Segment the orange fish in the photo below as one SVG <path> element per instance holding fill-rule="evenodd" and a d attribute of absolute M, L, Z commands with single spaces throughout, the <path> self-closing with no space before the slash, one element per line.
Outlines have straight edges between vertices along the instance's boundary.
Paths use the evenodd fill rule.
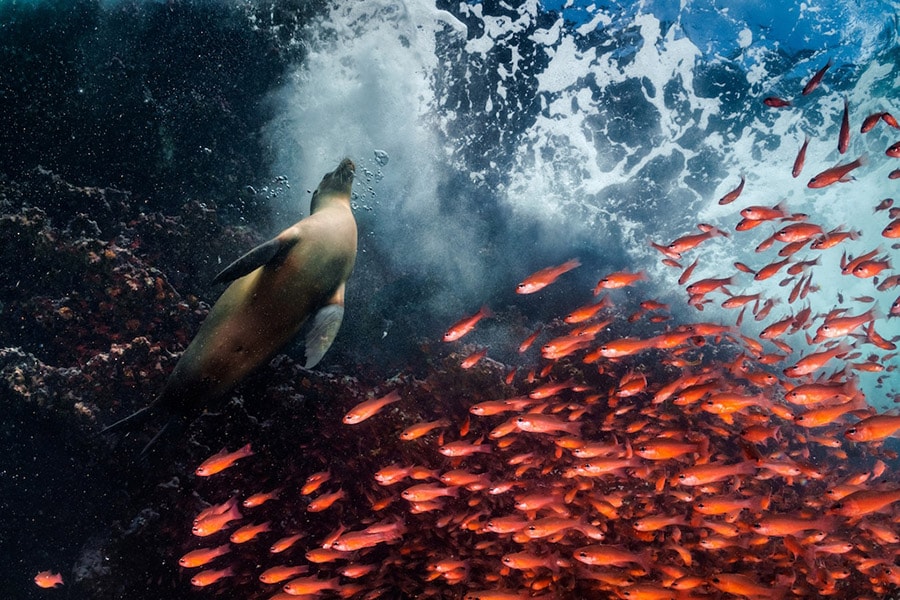
<path fill-rule="evenodd" d="M 353 425 L 363 422 L 376 414 L 381 410 L 388 405 L 401 400 L 401 396 L 397 390 L 394 390 L 388 394 L 379 398 L 368 400 L 358 404 L 349 411 L 343 418 L 343 423 Z"/>
<path fill-rule="evenodd" d="M 877 259 L 864 261 L 854 266 L 851 272 L 853 275 L 859 278 L 870 278 L 875 276 L 882 272 L 883 270 L 892 268 L 889 259 L 885 259 Z"/>
<path fill-rule="evenodd" d="M 900 158 L 900 141 L 890 146 L 885 152 L 887 156 L 895 158 Z"/>
<path fill-rule="evenodd" d="M 64 585 L 62 575 L 58 573 L 54 573 L 50 570 L 40 571 L 34 578 L 34 581 L 37 586 L 43 588 L 53 588 L 60 585 Z"/>
<path fill-rule="evenodd" d="M 449 328 L 442 338 L 444 342 L 451 342 L 459 339 L 474 329 L 477 323 L 483 318 L 493 316 L 493 314 L 487 306 L 482 306 L 480 310 L 473 315 L 468 317 L 464 317 Z"/>
<path fill-rule="evenodd" d="M 459 364 L 462 369 L 469 369 L 475 366 L 479 362 L 487 355 L 488 348 L 486 347 L 482 349 L 474 352 L 468 356 Z"/>
<path fill-rule="evenodd" d="M 400 435 L 400 440 L 409 441 L 417 439 L 426 435 L 433 430 L 437 428 L 446 427 L 450 426 L 450 420 L 445 418 L 433 421 L 420 423 L 407 427 Z"/>
<path fill-rule="evenodd" d="M 275 542 L 270 548 L 270 553 L 280 553 L 285 551 L 291 547 L 304 536 L 302 534 L 292 534 L 294 535 L 287 536 Z"/>
<path fill-rule="evenodd" d="M 799 360 L 794 365 L 783 370 L 784 374 L 790 377 L 794 378 L 809 374 L 824 366 L 829 361 L 834 358 L 838 358 L 847 354 L 850 350 L 849 346 L 841 345 L 836 348 L 811 354 Z"/>
<path fill-rule="evenodd" d="M 441 485 L 425 484 L 419 484 L 404 490 L 400 495 L 407 500 L 417 502 L 426 502 L 441 497 L 451 496 L 455 498 L 458 494 L 459 488 L 455 486 L 451 487 L 446 487 Z"/>
<path fill-rule="evenodd" d="M 876 112 L 866 117 L 863 122 L 860 129 L 860 133 L 865 133 L 869 131 L 874 128 L 877 123 L 881 120 L 884 113 L 880 112 Z"/>
<path fill-rule="evenodd" d="M 744 187 L 745 183 L 745 177 L 741 174 L 741 180 L 737 187 L 727 193 L 720 198 L 718 202 L 719 205 L 726 205 L 731 203 L 737 199 L 740 195 Z"/>
<path fill-rule="evenodd" d="M 602 289 L 616 289 L 630 286 L 639 281 L 643 281 L 647 279 L 646 273 L 642 271 L 635 273 L 621 271 L 611 273 L 600 279 L 593 292 L 595 296 L 599 294 Z"/>
<path fill-rule="evenodd" d="M 293 596 L 317 596 L 322 592 L 327 590 L 336 591 L 340 589 L 339 578 L 335 577 L 331 579 L 319 579 L 316 575 L 293 579 L 282 587 L 284 591 Z"/>
<path fill-rule="evenodd" d="M 211 514 L 201 519 L 193 526 L 192 530 L 193 534 L 202 537 L 208 536 L 218 532 L 227 527 L 231 522 L 242 518 L 237 505 L 236 500 L 229 502 L 229 508 L 225 511 L 221 513 Z"/>
<path fill-rule="evenodd" d="M 565 422 L 551 415 L 533 414 L 526 414 L 516 418 L 516 426 L 523 431 L 535 433 L 552 433 L 565 432 L 571 435 L 578 435 L 580 431 L 580 424 L 576 422 Z"/>
<path fill-rule="evenodd" d="M 220 472 L 232 466 L 239 459 L 250 456 L 254 454 L 249 443 L 234 452 L 229 453 L 225 447 L 219 452 L 206 460 L 195 470 L 195 474 L 199 476 L 207 477 Z"/>
<path fill-rule="evenodd" d="M 249 524 L 242 527 L 233 532 L 229 538 L 232 543 L 239 544 L 245 543 L 251 541 L 260 534 L 271 530 L 271 522 L 266 522 L 261 524 Z"/>
<path fill-rule="evenodd" d="M 264 583 L 271 584 L 278 583 L 307 572 L 308 568 L 305 564 L 298 566 L 279 566 L 271 567 L 259 575 L 259 580 Z"/>
<path fill-rule="evenodd" d="M 808 519 L 790 515 L 770 514 L 762 517 L 752 525 L 752 529 L 762 535 L 772 537 L 783 537 L 789 535 L 796 535 L 805 531 L 813 530 L 824 531 L 831 531 L 835 523 L 833 519 L 828 518 Z"/>
<path fill-rule="evenodd" d="M 839 515 L 856 518 L 879 511 L 896 502 L 900 501 L 900 490 L 866 490 L 853 491 L 831 507 L 831 513 Z"/>
<path fill-rule="evenodd" d="M 854 161 L 843 165 L 839 165 L 825 170 L 813 177 L 807 184 L 810 189 L 822 188 L 838 182 L 847 182 L 853 179 L 849 174 L 852 171 L 867 164 L 868 160 L 866 155 L 863 155 Z"/>
<path fill-rule="evenodd" d="M 208 586 L 224 578 L 234 576 L 235 573 L 231 566 L 221 570 L 205 570 L 198 573 L 191 578 L 191 584 L 197 587 L 203 587 Z"/>
<path fill-rule="evenodd" d="M 741 462 L 733 464 L 712 463 L 696 465 L 683 470 L 677 477 L 675 482 L 687 486 L 700 486 L 721 481 L 737 475 L 744 475 L 756 473 L 756 466 L 751 462 Z"/>
<path fill-rule="evenodd" d="M 471 444 L 461 440 L 459 441 L 447 443 L 440 447 L 439 451 L 442 455 L 453 457 L 462 456 L 466 456 L 477 453 L 492 453 L 491 446 L 487 444 Z"/>
<path fill-rule="evenodd" d="M 870 310 L 860 315 L 855 316 L 833 317 L 826 317 L 825 322 L 818 329 L 813 339 L 813 343 L 820 343 L 826 339 L 830 339 L 834 338 L 847 336 L 855 330 L 873 321 L 875 314 L 874 308 Z"/>
<path fill-rule="evenodd" d="M 524 353 L 534 342 L 537 338 L 541 332 L 542 328 L 538 326 L 538 329 L 531 334 L 522 342 L 518 348 L 518 353 Z"/>
<path fill-rule="evenodd" d="M 900 428 L 900 416 L 896 415 L 879 414 L 868 417 L 853 426 L 849 427 L 844 433 L 845 438 L 858 442 L 870 442 L 883 440 L 894 435 Z"/>
<path fill-rule="evenodd" d="M 722 592 L 739 596 L 746 598 L 765 599 L 775 599 L 784 597 L 787 589 L 778 589 L 762 585 L 757 582 L 756 577 L 750 577 L 746 575 L 738 573 L 720 573 L 709 578 L 709 583 L 715 588 Z"/>
<path fill-rule="evenodd" d="M 316 491 L 320 486 L 331 479 L 331 474 L 327 471 L 322 472 L 318 472 L 310 475 L 306 478 L 305 482 L 300 491 L 302 495 L 309 495 Z"/>
<path fill-rule="evenodd" d="M 338 491 L 321 495 L 310 502 L 307 507 L 307 512 L 321 512 L 331 507 L 337 501 L 345 497 L 345 493 L 343 489 L 338 490 Z"/>
<path fill-rule="evenodd" d="M 882 236 L 887 238 L 892 239 L 900 238 L 900 219 L 895 219 L 884 228 L 882 232 Z"/>
<path fill-rule="evenodd" d="M 578 548 L 574 553 L 574 558 L 579 561 L 589 565 L 607 565 L 623 567 L 633 563 L 643 568 L 648 574 L 651 570 L 651 562 L 646 555 L 632 552 L 622 546 L 602 544 L 595 544 Z"/>
<path fill-rule="evenodd" d="M 253 508 L 261 505 L 269 501 L 277 498 L 281 492 L 281 488 L 279 488 L 270 492 L 262 492 L 254 494 L 244 500 L 241 504 L 246 508 Z"/>
<path fill-rule="evenodd" d="M 530 275 L 517 285 L 516 293 L 521 294 L 530 294 L 538 291 L 546 287 L 554 282 L 563 274 L 581 266 L 579 259 L 572 259 L 560 265 L 545 268 Z"/>
<path fill-rule="evenodd" d="M 596 303 L 583 306 L 571 312 L 564 319 L 565 323 L 573 324 L 580 323 L 588 320 L 595 316 L 600 310 L 611 306 L 612 304 L 608 297 L 609 296 L 604 296 Z"/>
<path fill-rule="evenodd" d="M 179 560 L 179 565 L 185 568 L 193 568 L 205 565 L 216 558 L 229 552 L 230 548 L 229 544 L 224 544 L 215 548 L 205 548 L 192 551 L 185 554 Z"/>

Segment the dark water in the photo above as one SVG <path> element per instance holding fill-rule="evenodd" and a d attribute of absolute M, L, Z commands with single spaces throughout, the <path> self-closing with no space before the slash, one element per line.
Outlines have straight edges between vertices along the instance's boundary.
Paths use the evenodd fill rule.
<path fill-rule="evenodd" d="M 885 318 L 898 292 L 839 272 L 843 247 L 854 257 L 873 249 L 897 262 L 897 250 L 880 233 L 890 219 L 874 206 L 897 191 L 884 151 L 900 134 L 883 123 L 864 136 L 857 133 L 865 115 L 892 110 L 898 74 L 896 6 L 889 3 L 699 5 L 675 11 L 669 3 L 522 3 L 282 2 L 6 2 L 0 8 L 0 240 L 4 262 L 0 318 L 4 418 L 0 487 L 1 550 L 8 558 L 0 584 L 9 597 L 143 597 L 195 595 L 176 561 L 193 544 L 187 525 L 203 504 L 303 480 L 341 457 L 346 481 L 357 481 L 394 461 L 446 468 L 432 448 L 398 444 L 395 433 L 418 419 L 449 418 L 457 432 L 474 400 L 513 394 L 498 363 L 463 373 L 457 365 L 469 352 L 484 346 L 499 364 L 540 368 L 536 352 L 520 358 L 516 345 L 539 326 L 561 335 L 560 317 L 588 301 L 599 276 L 622 269 L 647 270 L 649 282 L 613 293 L 618 307 L 610 337 L 656 335 L 665 325 L 624 319 L 645 298 L 670 303 L 673 325 L 701 320 L 734 325 L 737 312 L 719 308 L 724 295 L 700 312 L 688 306 L 679 271 L 665 266 L 647 240 L 667 243 L 707 221 L 734 234 L 709 241 L 682 266 L 700 257 L 693 279 L 731 275 L 736 260 L 758 268 L 776 258 L 752 250 L 775 230 L 768 224 L 741 235 L 733 230 L 741 207 L 785 202 L 827 230 L 843 225 L 861 232 L 860 240 L 822 254 L 806 305 L 819 325 L 829 309 L 842 306 L 855 315 L 875 305 L 877 331 L 887 339 L 900 334 L 896 319 Z M 345 155 L 358 163 L 353 205 L 360 228 L 360 253 L 347 297 L 348 315 L 335 344 L 315 374 L 300 369 L 294 348 L 239 387 L 230 403 L 195 425 L 150 466 L 128 462 L 153 428 L 116 440 L 94 436 L 100 426 L 148 404 L 222 289 L 208 283 L 224 264 L 306 214 L 311 188 Z M 361 432 L 339 425 L 340 417 L 367 392 L 379 395 L 400 387 L 411 404 Z M 256 462 L 221 482 L 200 481 L 189 472 L 225 444 L 232 450 L 249 441 L 258 449 Z M 755 339 L 766 325 L 798 310 L 780 276 L 756 283 L 750 277 L 732 292 L 780 299 L 767 321 L 745 318 L 740 333 Z M 514 285 L 536 270 L 575 257 L 583 265 L 537 295 L 517 296 Z M 326 535 L 337 523 L 306 516 L 303 505 L 266 512 L 284 532 L 306 527 L 310 539 Z M 864 154 L 871 158 L 854 183 L 807 189 L 808 176 Z M 247 565 L 262 560 L 254 549 L 234 551 L 240 575 L 214 593 L 266 598 Z M 899 388 L 893 370 L 854 374 L 873 406 L 891 406 Z M 423 592 L 426 559 L 415 559 L 403 575 L 383 575 L 387 598 Z M 484 304 L 498 313 L 452 347 L 439 341 L 447 326 Z M 346 484 L 353 503 L 338 519 L 349 527 L 373 518 L 362 506 L 380 487 Z M 645 372 L 657 387 L 674 375 L 655 364 L 660 356 L 611 367 L 618 382 L 629 368 Z M 834 151 L 845 97 L 853 110 L 851 148 L 843 157 Z M 712 344 L 691 355 L 713 366 L 734 359 L 736 343 Z M 846 359 L 896 367 L 894 353 L 852 338 L 863 355 Z M 567 364 L 550 375 L 608 387 L 607 376 Z M 45 567 L 63 572 L 66 587 L 40 591 L 29 580 Z M 785 339 L 795 351 L 774 373 L 814 349 L 802 330 Z M 802 177 L 792 179 L 789 168 L 806 134 L 813 138 Z M 847 445 L 851 463 L 868 470 L 880 451 Z M 834 61 L 817 92 L 803 98 L 798 90 L 828 60 Z M 440 538 L 458 553 L 472 552 L 479 536 Z M 716 202 L 746 176 L 741 201 L 723 207 Z M 772 94 L 792 99 L 790 110 L 772 110 L 761 102 Z M 508 473 L 500 461 L 486 460 L 478 466 L 498 477 Z M 722 455 L 738 457 L 738 440 L 725 437 Z M 393 561 L 391 548 L 379 547 L 368 559 Z M 464 588 L 445 585 L 435 594 L 461 598 Z M 410 519 L 409 530 L 427 531 L 434 521 Z M 826 451 L 817 460 L 836 469 L 840 457 Z M 494 567 L 479 565 L 470 587 Z M 552 445 L 540 441 L 533 450 L 550 456 Z M 801 496 L 821 491 L 812 480 Z"/>

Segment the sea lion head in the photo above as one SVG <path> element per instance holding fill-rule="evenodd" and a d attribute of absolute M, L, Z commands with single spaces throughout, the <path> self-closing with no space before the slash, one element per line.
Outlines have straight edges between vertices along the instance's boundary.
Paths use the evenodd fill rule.
<path fill-rule="evenodd" d="M 319 202 L 323 199 L 334 195 L 345 196 L 349 199 L 355 171 L 355 165 L 351 159 L 345 157 L 334 171 L 327 173 L 323 178 L 313 195 L 311 202 L 311 206 L 310 213 L 315 212 L 319 207 Z"/>

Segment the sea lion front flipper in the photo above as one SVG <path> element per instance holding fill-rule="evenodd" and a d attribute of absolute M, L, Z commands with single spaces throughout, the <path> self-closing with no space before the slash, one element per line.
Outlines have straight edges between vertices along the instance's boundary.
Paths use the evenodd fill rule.
<path fill-rule="evenodd" d="M 298 241 L 298 237 L 290 237 L 282 234 L 252 249 L 233 262 L 216 275 L 212 283 L 214 284 L 230 282 L 246 275 L 260 267 L 269 263 L 277 257 L 282 256 Z"/>
<path fill-rule="evenodd" d="M 328 304 L 319 310 L 314 317 L 311 328 L 305 337 L 305 368 L 310 369 L 318 363 L 330 347 L 336 336 L 343 318 L 344 308 L 342 304 Z"/>

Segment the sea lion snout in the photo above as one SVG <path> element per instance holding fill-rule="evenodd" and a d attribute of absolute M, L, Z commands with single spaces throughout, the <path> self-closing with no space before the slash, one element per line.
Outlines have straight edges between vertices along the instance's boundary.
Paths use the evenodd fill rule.
<path fill-rule="evenodd" d="M 325 175 L 318 188 L 320 191 L 329 190 L 340 190 L 348 188 L 352 183 L 355 172 L 355 163 L 349 158 L 345 158 L 335 170 Z"/>

